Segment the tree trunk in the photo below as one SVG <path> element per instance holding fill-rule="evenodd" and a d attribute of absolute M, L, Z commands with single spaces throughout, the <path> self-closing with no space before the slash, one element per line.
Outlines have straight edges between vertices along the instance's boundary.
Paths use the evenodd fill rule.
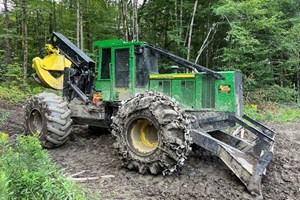
<path fill-rule="evenodd" d="M 22 37 L 23 35 L 23 26 L 22 13 L 16 13 L 16 28 L 18 36 Z M 18 48 L 16 48 L 18 61 L 21 62 L 21 58 L 23 57 L 23 50 L 22 52 L 23 45 L 22 43 L 23 39 L 18 39 L 16 42 L 16 47 Z M 18 3 L 16 3 L 16 7 L 20 6 L 20 4 Z"/>
<path fill-rule="evenodd" d="M 10 31 L 10 23 L 9 16 L 8 5 L 8 1 L 6 0 L 3 1 L 4 6 L 5 20 L 6 36 L 6 63 L 7 65 L 11 64 L 11 40 L 9 35 L 11 34 Z"/>
<path fill-rule="evenodd" d="M 56 27 L 56 23 L 57 25 L 56 20 L 56 2 L 57 1 L 53 0 L 53 30 L 56 31 L 57 30 Z"/>
<path fill-rule="evenodd" d="M 179 23 L 178 25 L 178 19 L 177 8 L 178 10 L 177 5 L 177 0 L 175 0 L 174 5 L 175 9 L 174 7 L 175 19 L 175 24 L 178 28 Z"/>
<path fill-rule="evenodd" d="M 158 24 L 156 23 L 152 23 L 153 25 L 151 30 L 152 30 L 151 38 L 152 37 L 155 45 L 156 44 L 159 42 L 158 33 L 157 35 L 156 31 L 158 27 Z M 154 15 L 154 21 L 157 22 L 158 20 L 158 15 Z M 148 22 L 150 23 L 150 19 Z"/>
<path fill-rule="evenodd" d="M 23 86 L 25 86 L 27 81 L 27 77 L 28 59 L 28 38 L 27 21 L 27 0 L 23 0 L 22 10 L 23 26 L 23 60 Z"/>
<path fill-rule="evenodd" d="M 213 52 L 211 47 L 211 51 L 208 50 L 208 45 L 214 41 L 214 36 L 217 30 L 218 25 L 213 24 L 210 28 L 204 41 L 198 52 L 198 54 L 195 60 L 196 65 L 197 64 L 203 51 L 206 49 L 207 49 L 206 54 L 207 58 L 206 59 L 206 66 L 204 66 L 208 68 L 209 59 L 208 52 Z M 210 37 L 210 41 L 209 39 Z"/>
<path fill-rule="evenodd" d="M 120 1 L 118 4 L 118 1 L 115 1 L 116 5 L 118 8 L 118 15 L 117 30 L 117 36 L 120 37 L 122 36 L 122 33 L 121 28 L 123 16 L 122 9 L 122 4 Z"/>
<path fill-rule="evenodd" d="M 57 13 L 58 11 L 58 15 L 59 21 L 63 21 L 64 20 L 63 15 L 63 7 L 64 6 L 60 5 L 58 7 Z M 61 25 L 63 23 L 58 23 L 57 26 L 57 30 L 61 31 L 60 30 L 64 27 Z"/>
<path fill-rule="evenodd" d="M 48 18 L 50 19 L 48 19 L 50 23 L 49 24 L 49 33 L 52 33 L 53 31 L 53 26 L 52 19 L 52 15 L 50 12 Z"/>
<path fill-rule="evenodd" d="M 133 41 L 138 41 L 138 14 L 137 16 L 138 9 L 137 11 L 138 0 L 133 0 L 132 4 L 133 6 Z"/>
<path fill-rule="evenodd" d="M 297 54 L 298 59 L 297 70 L 297 76 L 296 74 L 297 80 L 296 78 L 297 82 L 296 80 L 297 93 L 298 93 L 296 102 L 299 103 L 300 103 L 300 63 L 299 65 L 300 59 L 300 51 L 298 51 Z"/>
<path fill-rule="evenodd" d="M 163 45 L 164 49 L 166 49 L 168 48 L 168 32 L 170 17 L 168 14 L 167 9 L 167 7 L 165 7 L 165 12 L 166 10 L 164 18 L 164 47 Z"/>
<path fill-rule="evenodd" d="M 84 46 L 83 31 L 83 17 L 82 8 L 82 4 L 80 6 L 80 49 L 83 50 L 84 50 Z M 83 2 L 79 2 L 81 3 Z"/>
<path fill-rule="evenodd" d="M 125 0 L 123 0 L 121 1 L 122 5 L 122 12 L 123 24 L 124 36 L 124 40 L 127 42 L 129 40 L 128 36 L 128 32 L 127 17 L 128 19 L 127 13 L 128 15 L 127 9 L 128 11 L 127 6 L 127 1 Z"/>
<path fill-rule="evenodd" d="M 180 38 L 182 38 L 183 28 L 183 0 L 181 0 L 180 5 Z"/>
<path fill-rule="evenodd" d="M 212 31 L 214 27 L 211 27 L 209 30 L 205 39 L 203 42 L 203 43 L 198 52 L 198 54 L 196 58 L 195 63 L 197 64 L 198 61 L 202 53 L 207 46 L 208 46 L 209 42 L 208 40 Z"/>
<path fill-rule="evenodd" d="M 86 45 L 88 50 L 91 51 L 92 51 L 93 47 L 92 44 L 92 40 L 90 30 L 90 19 L 91 18 L 87 17 L 89 12 L 90 6 L 90 0 L 86 0 L 86 12 L 87 14 L 85 16 L 86 21 L 85 19 L 86 38 Z"/>
<path fill-rule="evenodd" d="M 80 1 L 82 0 L 77 0 L 77 12 L 76 19 L 77 25 L 76 30 L 77 36 L 76 34 L 77 38 L 76 36 L 77 40 L 77 47 L 81 48 L 80 47 Z"/>
<path fill-rule="evenodd" d="M 79 47 L 82 51 L 83 49 L 83 45 L 84 47 L 83 41 L 84 43 L 83 38 L 83 22 L 82 17 L 83 19 L 82 8 L 82 0 L 77 0 L 77 43 L 78 49 Z"/>
<path fill-rule="evenodd" d="M 190 60 L 190 53 L 191 45 L 192 35 L 194 20 L 196 12 L 197 4 L 198 4 L 198 0 L 196 0 L 194 6 L 192 17 L 190 25 L 190 27 L 188 39 L 188 47 L 187 52 L 188 50 L 187 55 L 187 60 Z"/>
<path fill-rule="evenodd" d="M 205 67 L 209 68 L 209 55 L 210 51 L 209 53 L 209 48 L 206 48 L 206 63 Z M 207 27 L 211 27 L 210 17 L 210 13 L 209 11 L 207 18 Z M 211 9 L 210 6 L 210 2 L 208 2 L 208 6 L 209 10 Z"/>

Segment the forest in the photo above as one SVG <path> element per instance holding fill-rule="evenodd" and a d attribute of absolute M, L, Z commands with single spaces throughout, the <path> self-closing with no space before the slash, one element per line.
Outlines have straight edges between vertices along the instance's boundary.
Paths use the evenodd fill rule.
<path fill-rule="evenodd" d="M 201 1 L 195 0 L 169 0 L 163 1 L 153 0 L 16 0 L 1 0 L 0 37 L 0 86 L 1 91 L 19 90 L 23 93 L 31 93 L 37 86 L 31 76 L 33 72 L 30 61 L 35 57 L 45 55 L 44 46 L 48 41 L 53 31 L 60 32 L 70 39 L 87 54 L 94 58 L 93 41 L 109 39 L 122 39 L 126 41 L 145 41 L 158 46 L 191 61 L 202 65 L 210 69 L 222 71 L 231 70 L 240 70 L 244 75 L 244 95 L 247 102 L 256 103 L 268 101 L 279 102 L 300 102 L 300 4 L 300 0 L 208 0 Z"/>
<path fill-rule="evenodd" d="M 0 0 L 0 192 L 0 199 L 201 199 L 300 199 L 300 154 L 300 0 L 66 0 Z M 168 80 L 168 88 L 181 90 L 180 96 L 193 103 L 194 97 L 188 95 L 188 85 L 200 94 L 196 83 L 201 83 L 202 100 L 208 94 L 214 94 L 206 101 L 201 102 L 202 110 L 192 106 L 182 112 L 174 99 L 158 93 L 149 92 L 136 94 L 143 89 L 152 89 L 150 83 L 126 96 L 121 87 L 108 92 L 111 102 L 106 101 L 102 84 L 98 89 L 90 84 L 85 94 L 78 85 L 82 83 L 93 83 L 94 68 L 89 65 L 77 80 L 78 73 L 65 68 L 64 92 L 42 87 L 33 79 L 32 59 L 47 55 L 45 48 L 53 32 L 60 32 L 94 60 L 104 60 L 98 54 L 93 42 L 104 40 L 142 41 L 166 50 L 187 60 L 215 71 L 237 71 L 243 73 L 243 94 L 240 89 L 241 77 L 235 78 L 233 94 L 229 84 L 218 83 L 218 87 L 210 87 L 209 76 L 196 74 L 178 74 L 183 77 L 202 76 L 201 82 L 176 80 L 177 88 Z M 106 73 L 118 80 L 110 70 L 115 64 L 115 49 L 109 52 Z M 142 50 L 132 47 L 126 59 L 128 67 Z M 214 102 L 224 108 L 226 96 L 232 99 L 234 110 L 219 111 Z M 160 65 L 162 73 L 170 70 L 171 64 Z M 127 76 L 120 73 L 119 77 L 137 77 L 132 69 Z M 214 93 L 222 93 L 221 86 L 225 86 L 223 96 L 216 98 Z M 157 85 L 164 89 L 162 81 L 156 80 Z M 163 79 L 171 79 L 172 75 L 162 75 Z M 98 75 L 105 81 L 101 71 Z M 234 117 L 243 113 L 243 118 Z M 91 97 L 91 88 L 95 91 Z M 244 95 L 244 107 L 241 99 Z M 138 173 L 127 169 L 136 169 Z"/>

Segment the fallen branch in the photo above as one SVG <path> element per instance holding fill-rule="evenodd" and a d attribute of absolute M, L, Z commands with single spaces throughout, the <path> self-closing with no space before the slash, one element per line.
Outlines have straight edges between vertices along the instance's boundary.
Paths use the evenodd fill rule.
<path fill-rule="evenodd" d="M 112 175 L 105 175 L 101 176 L 101 178 L 114 178 L 116 176 Z"/>
<path fill-rule="evenodd" d="M 84 171 L 81 171 L 77 173 L 71 175 L 71 177 L 77 176 L 86 172 L 86 170 L 82 170 Z"/>
<path fill-rule="evenodd" d="M 74 178 L 70 177 L 72 178 L 70 179 L 76 182 L 83 182 L 93 180 L 97 180 L 100 178 L 98 177 L 88 177 L 78 178 Z"/>

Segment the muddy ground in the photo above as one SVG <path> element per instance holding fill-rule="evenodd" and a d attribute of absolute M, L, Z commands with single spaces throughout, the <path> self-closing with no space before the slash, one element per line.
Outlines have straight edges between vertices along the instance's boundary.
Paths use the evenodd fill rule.
<path fill-rule="evenodd" d="M 252 199 L 244 186 L 222 162 L 213 156 L 204 156 L 197 152 L 193 152 L 182 171 L 166 177 L 159 175 L 155 176 L 151 175 L 141 175 L 136 172 L 127 170 L 121 167 L 121 163 L 113 152 L 113 139 L 110 134 L 104 133 L 99 136 L 94 135 L 89 132 L 86 126 L 76 126 L 72 135 L 67 143 L 61 147 L 49 151 L 54 161 L 60 166 L 65 169 L 65 173 L 69 176 L 81 172 L 77 177 L 100 177 L 96 180 L 91 180 L 80 183 L 88 187 L 95 193 L 100 193 L 103 199 L 197 199 L 212 199 L 216 200 L 221 199 Z M 267 175 L 263 179 L 262 186 L 265 199 L 285 199 L 290 200 L 295 199 L 300 199 L 300 120 L 287 123 L 268 123 L 267 125 L 278 132 L 274 158 L 272 163 L 268 167 Z M 22 106 L 8 104 L 4 102 L 0 102 L 0 132 L 5 132 L 11 134 L 22 133 Z"/>

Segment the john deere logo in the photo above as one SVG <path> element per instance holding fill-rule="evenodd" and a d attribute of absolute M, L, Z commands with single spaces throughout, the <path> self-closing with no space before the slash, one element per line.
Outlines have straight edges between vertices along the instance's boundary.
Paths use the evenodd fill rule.
<path fill-rule="evenodd" d="M 230 85 L 220 85 L 219 88 L 219 93 L 227 94 L 230 93 L 231 89 Z"/>

